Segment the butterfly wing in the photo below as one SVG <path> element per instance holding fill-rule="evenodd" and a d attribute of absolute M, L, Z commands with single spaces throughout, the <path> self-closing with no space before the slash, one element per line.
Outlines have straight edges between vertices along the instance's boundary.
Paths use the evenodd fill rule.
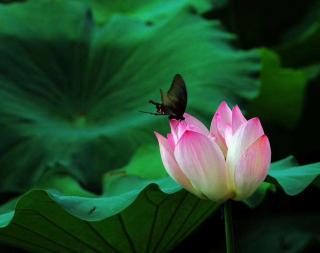
<path fill-rule="evenodd" d="M 180 74 L 176 74 L 174 78 L 170 88 L 166 94 L 165 95 L 162 91 L 161 94 L 162 102 L 167 109 L 172 113 L 179 117 L 182 117 L 186 109 L 187 103 L 187 92 L 185 83 L 181 75 Z"/>

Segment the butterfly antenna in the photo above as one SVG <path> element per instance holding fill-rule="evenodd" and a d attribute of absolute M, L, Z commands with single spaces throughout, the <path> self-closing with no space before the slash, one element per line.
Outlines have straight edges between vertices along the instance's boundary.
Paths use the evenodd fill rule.
<path fill-rule="evenodd" d="M 143 111 L 139 111 L 139 112 L 147 114 L 156 115 L 161 115 L 163 114 L 150 112 Z"/>

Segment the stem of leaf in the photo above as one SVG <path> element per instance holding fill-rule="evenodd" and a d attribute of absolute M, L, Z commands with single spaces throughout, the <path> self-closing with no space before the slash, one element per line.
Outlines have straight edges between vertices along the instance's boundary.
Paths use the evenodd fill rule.
<path fill-rule="evenodd" d="M 226 201 L 224 204 L 224 216 L 225 228 L 226 246 L 226 252 L 229 253 L 234 253 L 235 251 L 234 236 L 232 220 L 231 205 L 231 201 Z"/>

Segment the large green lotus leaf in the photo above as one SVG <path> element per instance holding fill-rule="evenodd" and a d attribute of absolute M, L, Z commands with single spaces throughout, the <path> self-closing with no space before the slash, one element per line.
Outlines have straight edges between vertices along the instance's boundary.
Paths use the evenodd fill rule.
<path fill-rule="evenodd" d="M 307 83 L 307 77 L 303 71 L 281 67 L 281 63 L 278 55 L 273 51 L 266 49 L 262 49 L 261 52 L 262 61 L 261 80 L 261 92 L 255 100 L 251 102 L 248 109 L 251 114 L 258 115 L 263 120 L 267 122 L 271 122 L 276 125 L 280 125 L 288 127 L 292 127 L 295 126 L 301 115 L 304 100 L 305 92 L 304 93 Z"/>
<path fill-rule="evenodd" d="M 160 21 L 164 19 L 169 18 L 176 15 L 183 8 L 187 8 L 194 7 L 197 11 L 202 12 L 208 11 L 212 7 L 218 5 L 208 0 L 184 0 L 168 1 L 165 3 L 160 0 L 153 0 L 149 1 L 137 0 L 112 1 L 90 0 L 78 0 L 86 3 L 92 8 L 94 17 L 98 24 L 102 24 L 108 20 L 115 14 L 122 14 L 127 16 L 131 16 L 138 19 L 148 22 Z"/>
<path fill-rule="evenodd" d="M 234 37 L 224 31 L 217 21 L 206 21 L 186 10 L 152 26 L 134 18 L 115 15 L 103 26 L 96 27 L 89 10 L 81 1 L 40 1 L 30 0 L 25 3 L 0 6 L 0 123 L 1 127 L 0 144 L 0 191 L 23 191 L 41 179 L 44 174 L 57 170 L 66 172 L 77 178 L 86 187 L 97 191 L 101 190 L 101 177 L 105 171 L 121 167 L 127 163 L 136 146 L 140 143 L 154 141 L 153 129 L 161 130 L 167 128 L 167 119 L 139 113 L 139 110 L 154 111 L 153 107 L 146 102 L 150 99 L 159 99 L 159 88 L 168 89 L 175 73 L 181 73 L 186 80 L 189 94 L 188 111 L 209 120 L 218 104 L 224 99 L 234 103 L 240 99 L 255 97 L 260 83 L 252 76 L 259 68 L 259 54 L 255 51 L 243 51 L 234 49 L 230 44 Z"/>
<path fill-rule="evenodd" d="M 104 179 L 104 193 L 100 197 L 82 189 L 74 179 L 64 176 L 56 176 L 44 181 L 42 185 L 38 185 L 39 190 L 31 190 L 18 199 L 6 204 L 0 208 L 0 242 L 35 252 L 166 252 L 171 250 L 176 244 L 182 240 L 220 205 L 209 201 L 201 200 L 185 191 L 170 178 L 166 177 L 150 180 L 129 174 L 139 174 L 138 165 L 146 167 L 146 164 L 140 164 L 138 154 L 124 169 L 108 173 Z M 159 157 L 159 151 L 156 153 L 148 148 L 138 152 L 149 152 Z"/>
<path fill-rule="evenodd" d="M 300 193 L 310 185 L 316 178 L 316 177 L 320 175 L 320 162 L 311 164 L 303 165 L 299 166 L 295 160 L 292 156 L 287 158 L 276 162 L 271 165 L 269 173 L 269 176 L 273 177 L 281 186 L 288 195 L 296 195 Z"/>

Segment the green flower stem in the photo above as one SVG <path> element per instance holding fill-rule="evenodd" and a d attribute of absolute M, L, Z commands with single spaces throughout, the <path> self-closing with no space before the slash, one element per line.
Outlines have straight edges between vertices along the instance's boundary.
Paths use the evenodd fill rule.
<path fill-rule="evenodd" d="M 235 251 L 234 236 L 232 220 L 231 205 L 231 201 L 226 201 L 224 204 L 224 218 L 225 226 L 226 244 L 226 252 L 229 253 L 234 253 Z"/>

